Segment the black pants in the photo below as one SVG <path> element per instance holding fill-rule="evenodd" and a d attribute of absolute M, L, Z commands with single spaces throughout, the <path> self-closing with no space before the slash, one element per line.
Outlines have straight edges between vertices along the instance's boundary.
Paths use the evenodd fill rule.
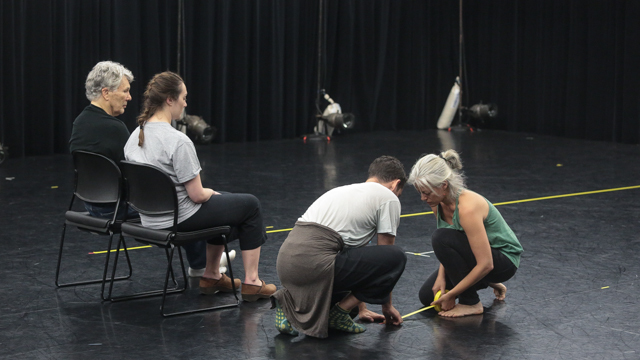
<path fill-rule="evenodd" d="M 436 256 L 445 269 L 446 281 L 446 289 L 451 289 L 470 273 L 477 263 L 465 232 L 449 229 L 437 229 L 432 236 L 432 246 Z M 477 291 L 488 287 L 490 283 L 498 283 L 506 281 L 514 275 L 517 269 L 515 265 L 504 255 L 499 250 L 491 248 L 494 269 L 482 279 L 459 295 L 459 304 L 474 305 L 480 301 Z M 438 269 L 425 281 L 419 293 L 420 301 L 427 307 L 434 299 L 432 288 L 437 278 Z"/>
<path fill-rule="evenodd" d="M 336 256 L 332 299 L 332 303 L 340 302 L 350 291 L 358 300 L 372 304 L 383 304 L 388 302 L 390 294 L 405 269 L 406 261 L 406 255 L 400 247 L 395 245 L 383 245 L 381 246 L 367 246 L 359 248 L 345 248 Z"/>
<path fill-rule="evenodd" d="M 220 195 L 212 195 L 208 201 L 202 204 L 199 210 L 189 218 L 178 224 L 178 231 L 194 231 L 206 228 L 220 226 L 232 226 L 232 231 L 227 241 L 239 239 L 241 250 L 250 250 L 255 249 L 263 245 L 267 238 L 262 218 L 260 201 L 252 194 L 233 194 L 222 191 Z M 216 245 L 223 245 L 221 237 L 190 244 L 183 246 L 190 266 L 195 269 L 204 268 L 206 264 L 206 242 Z"/>

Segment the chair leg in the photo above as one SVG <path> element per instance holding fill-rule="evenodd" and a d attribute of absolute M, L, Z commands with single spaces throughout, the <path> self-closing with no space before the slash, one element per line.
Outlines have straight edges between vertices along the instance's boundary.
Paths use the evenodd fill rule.
<path fill-rule="evenodd" d="M 174 287 L 177 288 L 178 284 L 176 279 L 175 278 L 175 274 L 173 269 L 172 260 L 171 261 L 172 256 L 172 254 L 170 258 L 169 248 L 165 248 L 165 253 L 167 257 L 167 261 L 169 262 L 169 266 L 171 270 L 171 277 L 174 284 Z"/>
<path fill-rule="evenodd" d="M 119 250 L 121 245 L 124 240 L 124 237 L 120 234 L 118 242 L 116 246 L 116 253 L 114 258 L 114 262 L 112 270 L 112 272 L 110 280 L 109 290 L 108 294 L 106 298 L 103 296 L 103 300 L 107 300 L 112 298 L 112 293 L 116 269 L 117 269 L 117 266 L 119 254 Z M 105 274 L 103 278 L 103 284 L 105 283 L 106 279 L 106 275 L 107 269 L 105 269 Z M 109 251 L 110 253 L 110 248 Z"/>
<path fill-rule="evenodd" d="M 178 245 L 178 253 L 180 261 L 181 271 L 182 271 L 183 279 L 184 283 L 186 284 L 188 283 L 188 279 L 184 264 L 183 258 L 180 245 L 179 247 Z M 186 285 L 185 286 L 186 288 Z"/>
<path fill-rule="evenodd" d="M 168 265 L 167 272 L 167 283 L 169 275 L 171 276 L 175 286 L 173 289 L 167 289 L 168 285 L 165 284 L 164 288 L 160 290 L 154 290 L 137 293 L 130 295 L 125 295 L 116 297 L 112 297 L 113 281 L 111 282 L 108 295 L 106 299 L 112 302 L 116 302 L 150 297 L 183 292 L 187 289 L 187 282 L 185 282 L 183 287 L 180 287 L 174 276 L 172 264 L 173 248 L 169 254 L 169 250 L 165 247 L 165 252 L 167 256 Z M 120 246 L 120 242 L 119 241 L 114 262 L 114 267 L 112 271 L 112 280 L 116 270 Z M 124 238 L 121 236 L 122 238 L 121 242 L 124 242 Z"/>
<path fill-rule="evenodd" d="M 103 275 L 101 290 L 101 297 L 104 302 L 110 297 L 112 288 L 113 281 L 128 279 L 132 276 L 132 267 L 130 259 L 124 238 L 120 233 L 118 244 L 117 253 L 114 259 L 114 263 L 112 275 L 110 282 L 109 296 L 105 297 L 104 292 L 107 279 L 108 267 L 111 250 L 111 247 L 113 238 L 113 234 L 112 234 L 109 242 Z M 129 272 L 128 275 L 116 278 L 114 278 L 117 264 L 118 252 L 120 248 L 120 244 L 122 244 L 127 262 Z"/>
<path fill-rule="evenodd" d="M 62 232 L 60 240 L 59 253 L 55 278 L 55 283 L 57 287 L 61 287 L 61 285 L 59 282 L 59 276 L 61 264 L 62 254 L 63 250 L 64 240 L 66 228 L 66 221 L 63 225 L 63 227 Z"/>
<path fill-rule="evenodd" d="M 56 270 L 55 283 L 58 288 L 74 286 L 103 283 L 104 281 L 104 276 L 103 279 L 88 280 L 75 282 L 65 283 L 60 283 L 59 280 L 60 271 L 62 259 L 64 243 L 66 232 L 66 222 L 64 223 L 60 241 L 59 253 Z M 128 260 L 129 266 L 129 274 L 127 275 L 115 278 L 114 281 L 129 279 L 132 274 L 132 269 L 130 261 Z M 105 263 L 105 273 L 108 266 L 110 251 L 112 240 L 113 234 L 111 234 Z"/>
<path fill-rule="evenodd" d="M 170 255 L 167 251 L 168 259 L 168 265 L 166 273 L 163 291 L 162 296 L 162 300 L 160 308 L 160 312 L 164 315 L 164 308 L 167 292 L 169 276 L 171 274 L 173 278 L 173 274 L 172 263 L 173 256 L 175 249 L 175 247 L 172 243 L 171 246 Z M 185 283 L 185 290 L 187 286 L 186 280 Z"/>
<path fill-rule="evenodd" d="M 227 265 L 230 276 L 234 295 L 238 304 L 240 303 L 240 301 L 237 295 L 237 291 L 236 291 L 232 268 L 231 264 L 231 260 L 229 256 L 229 252 L 227 242 L 226 236 L 222 234 L 223 243 L 225 248 L 225 252 L 227 260 Z"/>

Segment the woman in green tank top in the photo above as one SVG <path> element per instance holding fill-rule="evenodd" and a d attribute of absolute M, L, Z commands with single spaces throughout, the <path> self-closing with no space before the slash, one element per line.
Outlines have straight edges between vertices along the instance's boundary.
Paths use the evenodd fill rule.
<path fill-rule="evenodd" d="M 438 315 L 446 317 L 458 317 L 484 313 L 477 291 L 489 287 L 493 288 L 497 300 L 504 300 L 507 288 L 501 283 L 511 278 L 519 266 L 521 254 L 523 250 L 517 238 L 495 207 L 482 196 L 465 188 L 464 179 L 460 171 L 462 166 L 458 153 L 454 150 L 449 150 L 438 155 L 432 154 L 424 156 L 413 166 L 408 182 L 418 190 L 422 200 L 430 206 L 437 219 L 437 229 L 432 236 L 433 251 L 440 262 L 439 268 L 426 280 L 419 293 L 420 300 L 425 305 L 439 305 L 442 309 Z M 443 294 L 438 300 L 434 301 L 435 294 L 439 291 Z"/>

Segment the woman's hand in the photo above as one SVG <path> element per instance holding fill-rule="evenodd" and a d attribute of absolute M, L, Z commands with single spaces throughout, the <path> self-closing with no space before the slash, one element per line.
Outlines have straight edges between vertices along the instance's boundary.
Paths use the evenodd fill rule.
<path fill-rule="evenodd" d="M 446 282 L 443 278 L 442 280 L 438 279 L 437 279 L 432 288 L 433 293 L 435 298 L 436 293 L 440 291 L 442 295 L 443 293 L 444 295 L 446 288 Z"/>
<path fill-rule="evenodd" d="M 440 296 L 438 300 L 432 302 L 430 305 L 439 305 L 442 310 L 442 311 L 446 311 L 451 310 L 454 306 L 455 308 L 455 296 L 450 293 L 444 293 L 444 291 L 442 291 Z"/>
<path fill-rule="evenodd" d="M 446 285 L 445 270 L 444 268 L 440 263 L 438 275 L 436 279 L 432 288 L 433 293 L 435 298 L 436 293 L 439 291 L 443 294 L 445 293 L 446 289 Z"/>

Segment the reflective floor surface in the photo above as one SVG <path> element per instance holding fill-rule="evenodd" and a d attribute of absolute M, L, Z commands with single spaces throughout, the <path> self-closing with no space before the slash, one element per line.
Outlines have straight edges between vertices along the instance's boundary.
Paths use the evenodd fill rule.
<path fill-rule="evenodd" d="M 519 271 L 509 282 L 506 301 L 494 301 L 490 290 L 480 292 L 485 314 L 458 319 L 445 319 L 422 313 L 408 317 L 400 327 L 368 323 L 366 333 L 355 335 L 334 332 L 326 339 L 280 335 L 274 327 L 275 312 L 267 301 L 243 303 L 237 308 L 163 319 L 159 312 L 159 297 L 116 303 L 101 302 L 99 285 L 57 289 L 54 280 L 59 238 L 73 186 L 71 155 L 10 159 L 0 166 L 0 221 L 3 250 L 0 255 L 0 359 L 367 359 L 640 359 L 640 146 L 491 131 L 453 133 L 427 131 L 344 134 L 327 143 L 292 140 L 198 146 L 204 184 L 217 190 L 252 193 L 261 200 L 269 239 L 262 249 L 260 272 L 262 279 L 279 285 L 275 267 L 276 253 L 296 220 L 317 197 L 333 187 L 365 180 L 369 162 L 381 155 L 396 155 L 408 170 L 422 154 L 453 148 L 460 151 L 469 188 L 495 203 L 525 248 Z M 433 215 L 419 214 L 430 211 L 411 187 L 401 196 L 403 216 L 396 243 L 412 254 L 431 251 L 430 235 L 436 227 Z M 104 254 L 90 254 L 107 248 L 105 238 L 70 229 L 62 281 L 100 276 Z M 403 315 L 421 308 L 417 294 L 425 278 L 439 265 L 434 257 L 408 254 L 408 265 L 393 294 L 394 305 Z M 132 279 L 118 283 L 114 290 L 118 295 L 162 286 L 164 253 L 155 247 L 130 250 L 134 271 Z M 230 301 L 230 295 L 198 295 L 197 281 L 191 278 L 187 294 L 169 296 L 168 305 L 178 310 Z M 236 277 L 243 277 L 240 258 L 233 262 Z M 240 250 L 236 241 L 230 248 Z M 140 245 L 130 240 L 129 247 Z"/>

